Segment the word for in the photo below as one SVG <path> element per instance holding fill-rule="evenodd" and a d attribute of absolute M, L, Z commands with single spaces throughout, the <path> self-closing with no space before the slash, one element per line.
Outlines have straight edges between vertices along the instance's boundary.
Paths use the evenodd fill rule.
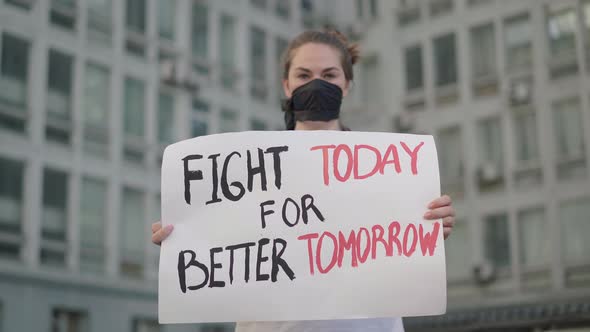
<path fill-rule="evenodd" d="M 308 211 L 311 209 L 319 220 L 323 222 L 325 219 L 320 211 L 314 203 L 314 198 L 309 194 L 301 196 L 301 203 L 299 206 L 296 201 L 290 198 L 286 198 L 282 207 L 282 221 L 289 227 L 295 227 L 299 222 L 300 216 L 304 224 L 308 224 L 309 216 Z M 270 208 L 276 203 L 273 199 L 260 203 L 261 217 L 262 229 L 266 228 L 266 216 L 274 213 L 275 211 Z M 295 214 L 294 218 L 289 216 L 289 211 L 294 212 Z"/>
<path fill-rule="evenodd" d="M 384 174 L 386 166 L 391 164 L 399 175 L 402 171 L 402 166 L 396 145 L 390 144 L 385 152 L 382 154 L 380 150 L 370 145 L 356 145 L 352 148 L 345 144 L 337 145 L 322 145 L 311 147 L 311 151 L 322 150 L 323 166 L 323 175 L 324 185 L 329 186 L 331 173 L 335 179 L 341 182 L 346 182 L 352 177 L 356 180 L 361 180 L 371 177 L 377 173 Z M 418 152 L 425 142 L 422 142 L 413 149 L 409 148 L 405 142 L 399 142 L 405 152 L 410 158 L 410 165 L 412 174 L 415 175 L 419 172 L 417 168 Z M 365 174 L 360 174 L 359 167 L 359 163 L 363 163 L 368 158 L 360 158 L 359 154 L 363 149 L 372 152 L 376 158 L 371 170 Z M 341 174 L 340 166 L 343 162 L 345 166 L 345 171 Z M 332 172 L 330 172 L 330 160 L 332 161 Z M 345 159 L 341 160 L 341 155 L 345 155 Z"/>
<path fill-rule="evenodd" d="M 213 154 L 206 157 L 210 160 L 212 173 L 211 183 L 212 189 L 211 199 L 205 203 L 206 205 L 223 201 L 219 196 L 219 187 L 221 187 L 221 193 L 227 199 L 233 201 L 238 201 L 244 196 L 245 192 L 244 186 L 240 181 L 229 182 L 228 177 L 228 169 L 233 157 L 240 160 L 242 156 L 239 152 L 235 151 L 229 154 L 225 157 L 221 171 L 221 176 L 219 179 L 219 167 L 218 158 L 222 155 L 218 154 Z M 271 154 L 273 159 L 274 184 L 277 189 L 281 189 L 281 161 L 280 154 L 288 150 L 288 146 L 277 146 L 268 148 L 264 151 L 258 147 L 257 152 L 257 166 L 253 165 L 253 158 L 251 150 L 247 150 L 246 155 L 246 165 L 248 177 L 247 182 L 247 191 L 252 192 L 253 188 L 254 176 L 260 176 L 260 186 L 262 191 L 267 191 L 267 172 L 265 158 L 265 154 Z M 203 155 L 187 155 L 183 160 L 184 176 L 184 196 L 187 204 L 191 205 L 191 181 L 202 180 L 204 179 L 202 170 L 189 170 L 189 161 L 198 160 L 202 159 Z M 231 187 L 237 189 L 237 192 L 232 192 Z"/>
<path fill-rule="evenodd" d="M 419 224 L 418 228 L 413 224 L 408 224 L 403 231 L 399 222 L 393 220 L 387 228 L 387 235 L 382 225 L 375 225 L 371 227 L 371 233 L 367 228 L 361 227 L 356 233 L 353 229 L 347 237 L 340 231 L 337 236 L 327 231 L 321 234 L 311 233 L 299 236 L 299 240 L 307 241 L 308 254 L 309 258 L 310 272 L 313 276 L 316 267 L 320 273 L 325 274 L 331 271 L 336 265 L 340 268 L 343 264 L 345 253 L 349 253 L 351 257 L 351 266 L 356 267 L 366 261 L 370 255 L 372 260 L 376 260 L 378 243 L 385 249 L 385 256 L 390 257 L 394 255 L 394 248 L 397 255 L 409 257 L 415 254 L 418 245 L 423 256 L 433 256 L 441 224 L 435 222 L 431 232 L 425 232 L 423 224 Z M 333 248 L 329 262 L 322 262 L 321 255 L 323 246 L 327 240 Z"/>
<path fill-rule="evenodd" d="M 223 264 L 217 259 L 216 255 L 229 251 L 229 259 L 226 254 L 225 260 L 228 264 L 229 269 L 226 272 L 229 279 L 229 285 L 233 284 L 234 278 L 234 265 L 235 251 L 244 250 L 244 260 L 243 264 L 244 270 L 244 282 L 248 283 L 250 279 L 250 264 L 251 248 L 257 245 L 257 253 L 255 257 L 255 281 L 265 281 L 270 280 L 275 283 L 279 272 L 281 268 L 290 280 L 295 279 L 295 274 L 284 259 L 281 257 L 286 249 L 287 243 L 284 239 L 278 238 L 272 240 L 272 253 L 270 257 L 271 269 L 270 275 L 262 272 L 262 263 L 269 261 L 269 257 L 263 253 L 264 247 L 270 243 L 269 238 L 262 238 L 257 243 L 251 242 L 228 246 L 224 248 L 220 247 L 211 248 L 209 251 L 209 261 L 207 265 L 197 259 L 197 253 L 192 250 L 184 250 L 179 252 L 178 259 L 178 275 L 179 285 L 182 292 L 186 293 L 187 289 L 192 291 L 200 289 L 208 285 L 210 288 L 226 286 L 226 281 L 216 278 L 216 271 L 223 269 Z M 191 285 L 187 285 L 187 270 L 191 268 L 197 268 L 204 274 L 200 281 L 191 280 Z"/>

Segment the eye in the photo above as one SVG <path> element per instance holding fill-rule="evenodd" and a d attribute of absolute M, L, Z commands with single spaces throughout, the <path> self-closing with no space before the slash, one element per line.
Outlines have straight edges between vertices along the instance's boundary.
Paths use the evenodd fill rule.
<path fill-rule="evenodd" d="M 306 74 L 302 74 L 304 73 L 297 75 L 297 78 L 302 79 L 307 79 L 310 77 Z"/>
<path fill-rule="evenodd" d="M 329 79 L 333 79 L 337 76 L 336 75 L 332 73 L 328 73 L 324 75 L 324 78 Z"/>

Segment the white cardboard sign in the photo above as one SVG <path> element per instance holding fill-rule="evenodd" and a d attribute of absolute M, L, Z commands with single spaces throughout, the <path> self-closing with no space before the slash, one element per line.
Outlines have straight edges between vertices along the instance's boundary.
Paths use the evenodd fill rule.
<path fill-rule="evenodd" d="M 435 144 L 432 136 L 383 133 L 320 131 L 287 131 L 283 132 L 248 132 L 213 135 L 178 142 L 165 149 L 162 170 L 162 223 L 175 225 L 174 232 L 162 243 L 159 270 L 159 322 L 164 323 L 309 320 L 437 315 L 446 312 L 446 279 L 442 222 L 423 220 L 429 202 L 440 196 L 440 182 Z"/>

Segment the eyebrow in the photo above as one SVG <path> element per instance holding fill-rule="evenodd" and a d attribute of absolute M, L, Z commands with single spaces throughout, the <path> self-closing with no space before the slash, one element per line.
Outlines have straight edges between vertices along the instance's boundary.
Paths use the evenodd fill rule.
<path fill-rule="evenodd" d="M 303 67 L 297 67 L 296 70 L 299 70 L 309 73 L 312 71 L 308 69 Z M 327 72 L 333 70 L 338 70 L 338 68 L 336 67 L 330 67 L 325 69 L 321 72 Z"/>

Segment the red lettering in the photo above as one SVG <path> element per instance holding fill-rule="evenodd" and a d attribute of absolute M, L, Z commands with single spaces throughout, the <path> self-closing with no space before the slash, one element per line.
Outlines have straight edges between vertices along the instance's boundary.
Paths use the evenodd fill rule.
<path fill-rule="evenodd" d="M 429 256 L 433 256 L 435 247 L 436 247 L 436 243 L 438 239 L 438 234 L 440 226 L 440 223 L 436 222 L 432 231 L 432 232 L 424 233 L 423 226 L 421 223 L 419 226 L 419 230 L 420 244 L 423 256 L 427 256 L 426 255 L 427 250 Z"/>
<path fill-rule="evenodd" d="M 362 227 L 357 234 L 356 249 L 358 258 L 361 263 L 364 263 L 367 259 L 370 252 L 371 246 L 371 241 L 370 237 L 369 232 L 366 228 Z M 362 254 L 361 255 L 360 249 L 361 251 L 361 234 L 363 234 L 363 232 L 366 236 L 366 245 Z"/>
<path fill-rule="evenodd" d="M 401 227 L 399 223 L 400 222 L 394 221 L 389 225 L 388 230 L 388 239 L 389 247 L 393 248 L 392 247 L 392 243 L 395 242 L 397 249 L 398 254 L 401 255 L 402 253 L 402 247 L 398 237 L 401 230 Z"/>
<path fill-rule="evenodd" d="M 380 173 L 384 175 L 384 169 L 386 165 L 390 164 L 394 164 L 395 169 L 398 174 L 401 173 L 401 165 L 399 160 L 399 156 L 395 145 L 391 144 L 386 151 L 383 158 L 382 162 L 380 166 Z M 388 159 L 389 155 L 391 155 L 391 159 Z"/>
<path fill-rule="evenodd" d="M 367 145 L 355 145 L 354 152 L 354 179 L 364 179 L 368 178 L 372 176 L 379 170 L 381 162 L 381 156 L 380 152 L 377 148 Z M 366 149 L 371 151 L 375 154 L 376 160 L 373 169 L 368 173 L 363 175 L 359 175 L 359 153 L 360 149 Z"/>
<path fill-rule="evenodd" d="M 298 237 L 298 240 L 307 240 L 309 260 L 310 268 L 310 274 L 313 275 L 314 271 L 313 252 L 312 241 L 310 240 L 318 238 L 318 233 L 310 233 L 308 234 L 302 235 Z"/>
<path fill-rule="evenodd" d="M 417 242 L 417 232 L 416 228 L 414 224 L 409 224 L 406 228 L 404 233 L 403 242 L 404 254 L 406 257 L 410 257 L 414 252 L 416 248 Z M 412 242 L 410 247 L 408 250 L 408 236 L 410 232 L 411 229 L 413 232 L 412 238 Z"/>
<path fill-rule="evenodd" d="M 322 145 L 318 146 L 315 146 L 310 149 L 310 151 L 320 150 L 321 149 L 322 150 L 323 166 L 323 173 L 324 183 L 327 187 L 329 184 L 329 167 L 328 163 L 329 159 L 329 154 L 328 150 L 331 149 L 335 148 L 335 145 Z"/>
<path fill-rule="evenodd" d="M 388 242 L 383 239 L 384 231 L 383 227 L 380 225 L 373 225 L 371 231 L 372 229 L 372 243 L 371 245 L 372 251 L 371 255 L 372 259 L 376 259 L 376 252 L 377 242 L 378 242 L 382 243 L 385 248 L 386 252 L 386 256 L 392 256 L 393 249 L 390 242 L 388 245 Z M 378 233 L 376 232 L 379 231 Z"/>
<path fill-rule="evenodd" d="M 348 146 L 343 144 L 339 144 L 336 148 L 333 154 L 333 159 L 334 177 L 341 182 L 347 181 L 352 171 L 353 161 L 353 157 L 352 152 Z M 340 159 L 339 159 L 341 151 L 344 151 L 346 154 L 348 159 L 346 165 L 346 170 L 344 176 L 341 175 L 339 169 Z"/>
<path fill-rule="evenodd" d="M 418 153 L 420 149 L 424 144 L 424 142 L 422 142 L 412 150 L 410 150 L 408 146 L 403 142 L 400 142 L 402 146 L 406 153 L 410 156 L 411 160 L 411 164 L 412 172 L 415 176 L 417 173 L 417 165 Z"/>
<path fill-rule="evenodd" d="M 355 250 L 356 246 L 356 236 L 354 231 L 355 230 L 351 231 L 347 240 L 342 232 L 339 232 L 339 234 L 338 267 L 341 267 L 344 255 L 344 250 L 349 250 L 352 255 L 352 267 L 358 267 L 357 256 L 357 251 Z"/>
<path fill-rule="evenodd" d="M 318 269 L 319 273 L 325 274 L 331 270 L 334 266 L 336 264 L 338 253 L 337 249 L 338 245 L 338 241 L 334 235 L 328 232 L 324 232 L 321 236 L 318 241 L 316 256 L 316 262 Z M 323 240 L 325 236 L 329 237 L 333 240 L 334 247 L 331 260 L 327 267 L 323 268 L 321 264 L 321 256 Z"/>

